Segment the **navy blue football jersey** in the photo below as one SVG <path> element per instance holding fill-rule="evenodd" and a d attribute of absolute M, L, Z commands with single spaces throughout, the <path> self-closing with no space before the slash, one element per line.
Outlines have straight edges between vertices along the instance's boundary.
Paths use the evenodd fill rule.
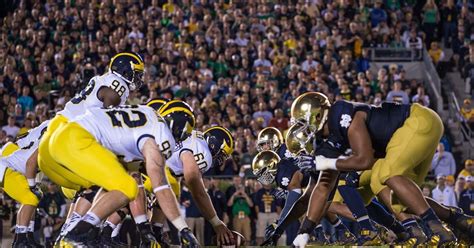
<path fill-rule="evenodd" d="M 282 144 L 276 152 L 279 156 L 281 159 L 286 158 L 291 160 L 295 160 L 295 158 L 287 149 L 286 144 Z"/>
<path fill-rule="evenodd" d="M 275 181 L 276 183 L 281 189 L 286 190 L 295 172 L 299 170 L 299 168 L 295 159 L 292 159 L 285 158 L 281 159 L 278 165 L 277 173 L 275 177 Z M 303 188 L 307 186 L 309 181 L 310 176 L 308 173 L 304 173 L 303 180 L 301 184 L 301 188 Z"/>
<path fill-rule="evenodd" d="M 366 122 L 368 131 L 370 135 L 373 149 L 375 150 L 374 157 L 377 158 L 381 158 L 385 157 L 387 144 L 388 144 L 394 132 L 403 125 L 404 121 L 408 118 L 410 111 L 410 105 L 391 103 L 384 103 L 379 107 L 366 104 L 343 101 L 336 101 L 331 107 L 329 111 L 328 120 L 329 130 L 330 134 L 327 142 L 329 143 L 343 154 L 350 146 L 348 136 L 348 130 L 356 112 L 359 111 L 363 111 L 367 113 L 367 118 Z"/>

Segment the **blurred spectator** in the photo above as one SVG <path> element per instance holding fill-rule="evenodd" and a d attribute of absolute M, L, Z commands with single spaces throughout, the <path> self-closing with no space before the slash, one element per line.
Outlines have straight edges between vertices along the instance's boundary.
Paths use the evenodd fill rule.
<path fill-rule="evenodd" d="M 466 182 L 466 178 L 462 176 L 457 178 L 456 183 L 454 189 L 456 195 L 456 199 L 458 199 L 458 203 L 459 202 L 461 195 L 462 191 L 464 191 L 465 190 L 467 186 Z"/>
<path fill-rule="evenodd" d="M 423 187 L 422 185 L 422 194 L 426 197 L 432 197 L 432 193 L 431 195 L 432 190 L 428 185 L 424 185 Z"/>
<path fill-rule="evenodd" d="M 455 194 L 453 188 L 445 185 L 445 181 L 446 177 L 443 175 L 438 175 L 437 178 L 437 185 L 432 191 L 432 198 L 440 203 L 441 203 L 446 206 L 450 206 L 457 207 L 457 202 Z"/>
<path fill-rule="evenodd" d="M 257 213 L 256 236 L 256 240 L 257 244 L 261 244 L 263 242 L 265 235 L 265 230 L 267 226 L 275 222 L 278 218 L 278 214 L 281 210 L 281 208 L 278 204 L 277 200 L 272 193 L 273 189 L 272 190 L 272 185 L 265 185 L 254 194 L 255 213 Z"/>
<path fill-rule="evenodd" d="M 9 116 L 8 119 L 8 124 L 2 127 L 2 130 L 5 131 L 7 136 L 16 137 L 18 133 L 20 130 L 20 128 L 16 125 L 16 121 L 14 116 Z"/>
<path fill-rule="evenodd" d="M 259 120 L 257 119 L 262 118 L 263 120 L 263 127 L 269 126 L 268 125 L 268 124 L 273 116 L 271 112 L 269 110 L 268 112 L 267 105 L 263 102 L 262 102 L 258 104 L 258 111 L 256 111 L 253 115 L 254 120 Z"/>
<path fill-rule="evenodd" d="M 464 164 L 464 169 L 462 169 L 458 176 L 459 177 L 463 177 L 467 178 L 469 176 L 474 176 L 474 160 L 470 159 L 467 159 Z"/>
<path fill-rule="evenodd" d="M 227 200 L 224 193 L 219 189 L 219 184 L 220 180 L 215 178 L 209 178 L 205 177 L 207 178 L 203 178 L 204 183 L 213 205 L 217 215 L 226 225 L 229 220 L 226 212 L 227 210 Z M 208 222 L 206 222 L 205 235 L 205 245 L 212 245 L 212 239 L 215 235 L 212 225 Z"/>
<path fill-rule="evenodd" d="M 416 95 L 412 97 L 412 103 L 420 103 L 421 105 L 429 107 L 430 103 L 430 101 L 429 96 L 425 94 L 425 90 L 423 86 L 418 86 L 417 90 L 417 94 Z"/>
<path fill-rule="evenodd" d="M 438 9 L 434 0 L 427 0 L 423 8 L 423 30 L 426 36 L 425 43 L 428 47 L 431 43 L 436 37 L 436 32 L 437 24 L 439 20 L 439 14 Z"/>
<path fill-rule="evenodd" d="M 387 101 L 392 102 L 396 102 L 404 104 L 408 104 L 410 103 L 409 98 L 406 92 L 402 89 L 402 85 L 400 81 L 396 81 L 393 85 L 393 89 L 388 93 L 387 97 Z"/>
<path fill-rule="evenodd" d="M 444 59 L 445 55 L 442 49 L 439 45 L 438 42 L 432 41 L 429 49 L 428 52 L 434 64 L 434 65 L 438 65 L 439 62 Z"/>
<path fill-rule="evenodd" d="M 277 128 L 278 129 L 282 132 L 287 129 L 289 128 L 289 120 L 286 116 L 285 118 L 283 111 L 280 109 L 275 109 L 274 114 L 274 116 L 270 121 L 268 126 Z"/>
<path fill-rule="evenodd" d="M 34 110 L 34 101 L 32 97 L 30 95 L 30 87 L 26 85 L 24 85 L 22 91 L 22 95 L 18 98 L 17 102 L 21 105 L 22 109 L 22 113 L 27 113 L 25 112 L 30 111 Z"/>
<path fill-rule="evenodd" d="M 445 3 L 444 3 L 440 11 L 441 17 L 443 34 L 444 44 L 446 48 L 451 48 L 452 38 L 454 38 L 456 29 L 457 13 L 458 12 L 454 4 L 454 0 L 449 0 Z"/>
<path fill-rule="evenodd" d="M 370 12 L 371 27 L 377 27 L 378 24 L 382 22 L 386 22 L 388 17 L 386 11 L 383 9 L 382 8 L 383 1 L 381 0 L 376 0 L 375 3 L 374 7 Z"/>
<path fill-rule="evenodd" d="M 236 187 L 236 191 L 232 194 L 228 200 L 227 205 L 231 210 L 232 219 L 233 221 L 232 226 L 234 230 L 240 233 L 244 236 L 246 240 L 251 240 L 251 219 L 250 221 L 251 208 L 254 206 L 252 200 L 247 193 L 243 184 Z"/>
<path fill-rule="evenodd" d="M 469 175 L 466 179 L 467 188 L 460 194 L 459 207 L 467 214 L 473 216 L 474 214 L 474 177 L 470 176 Z"/>
<path fill-rule="evenodd" d="M 200 244 L 204 244 L 204 228 L 205 220 L 199 210 L 192 196 L 187 187 L 183 186 L 181 193 L 180 200 L 181 204 L 185 207 L 185 218 L 186 222 L 195 235 L 198 240 Z"/>
<path fill-rule="evenodd" d="M 439 143 L 438 146 L 437 151 L 434 156 L 432 162 L 432 169 L 434 173 L 435 176 L 442 175 L 454 175 L 456 172 L 456 163 L 453 156 L 451 152 L 445 151 L 443 143 Z"/>
<path fill-rule="evenodd" d="M 416 29 L 412 29 L 410 32 L 409 38 L 406 40 L 405 47 L 407 48 L 418 49 L 422 49 L 423 47 L 422 39 L 419 37 L 416 31 Z"/>
<path fill-rule="evenodd" d="M 471 100 L 469 99 L 465 99 L 461 108 L 460 107 L 460 112 L 464 120 L 465 121 L 467 122 L 471 129 L 472 130 L 474 130 L 474 111 L 471 106 Z"/>
<path fill-rule="evenodd" d="M 49 182 L 47 186 L 47 190 L 43 197 L 40 201 L 38 206 L 44 217 L 42 225 L 43 227 L 43 233 L 45 237 L 45 246 L 51 246 L 59 232 L 60 228 L 64 221 L 66 214 L 66 202 L 63 196 L 58 191 L 57 187 L 53 182 Z"/>

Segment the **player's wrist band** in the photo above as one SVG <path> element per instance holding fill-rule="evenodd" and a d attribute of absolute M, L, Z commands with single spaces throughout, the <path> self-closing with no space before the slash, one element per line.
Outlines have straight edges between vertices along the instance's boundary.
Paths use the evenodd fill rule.
<path fill-rule="evenodd" d="M 209 223 L 214 227 L 220 225 L 224 224 L 223 223 L 216 214 L 212 219 L 209 220 Z"/>
<path fill-rule="evenodd" d="M 33 187 L 37 184 L 36 183 L 35 179 L 32 179 L 31 178 L 27 179 L 27 180 L 29 187 Z"/>
<path fill-rule="evenodd" d="M 179 217 L 178 217 L 174 220 L 171 221 L 174 226 L 180 231 L 183 230 L 183 229 L 188 227 L 188 226 L 185 221 L 180 215 Z"/>
<path fill-rule="evenodd" d="M 336 165 L 336 163 L 337 159 L 326 158 L 323 156 L 316 156 L 315 161 L 316 166 L 316 170 L 320 171 L 329 170 L 337 170 Z"/>
<path fill-rule="evenodd" d="M 153 189 L 153 193 L 156 193 L 163 190 L 170 189 L 171 189 L 171 186 L 169 185 L 164 185 L 156 187 Z"/>

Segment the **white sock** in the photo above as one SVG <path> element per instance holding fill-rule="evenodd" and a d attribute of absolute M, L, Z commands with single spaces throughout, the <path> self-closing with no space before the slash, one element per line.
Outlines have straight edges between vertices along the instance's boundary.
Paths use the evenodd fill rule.
<path fill-rule="evenodd" d="M 76 212 L 73 212 L 71 216 L 68 220 L 64 225 L 65 226 L 62 232 L 61 233 L 62 236 L 66 235 L 69 232 L 77 225 L 82 218 L 82 216 Z"/>
<path fill-rule="evenodd" d="M 105 224 L 105 226 L 109 226 L 113 229 L 115 229 L 117 225 L 110 222 L 111 221 L 106 221 Z"/>
<path fill-rule="evenodd" d="M 143 223 L 147 221 L 147 219 L 146 215 L 141 215 L 134 217 L 134 220 L 137 225 Z"/>
<path fill-rule="evenodd" d="M 34 232 L 34 229 L 35 221 L 30 221 L 29 224 L 28 228 L 28 232 Z"/>
<path fill-rule="evenodd" d="M 120 224 L 116 225 L 116 226 L 112 233 L 111 237 L 115 237 L 119 234 L 122 224 L 121 222 Z"/>
<path fill-rule="evenodd" d="M 28 231 L 28 227 L 26 226 L 21 226 L 17 225 L 15 229 L 15 233 L 27 233 Z"/>
<path fill-rule="evenodd" d="M 93 225 L 93 226 L 97 226 L 99 225 L 101 221 L 99 217 L 95 214 L 93 212 L 89 212 L 81 219 L 84 221 Z"/>
<path fill-rule="evenodd" d="M 154 222 L 153 224 L 152 222 L 152 225 L 158 227 L 162 228 L 165 226 L 163 224 L 158 222 Z"/>

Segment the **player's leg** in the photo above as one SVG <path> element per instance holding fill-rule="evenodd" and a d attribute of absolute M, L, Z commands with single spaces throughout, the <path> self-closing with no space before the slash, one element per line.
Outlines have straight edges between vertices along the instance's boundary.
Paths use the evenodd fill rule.
<path fill-rule="evenodd" d="M 97 231 L 95 228 L 101 221 L 136 197 L 138 187 L 135 181 L 124 169 L 114 154 L 100 145 L 91 134 L 76 123 L 70 123 L 55 132 L 50 143 L 50 150 L 55 160 L 77 176 L 94 185 L 102 187 L 108 191 L 98 198 L 97 198 L 92 207 L 70 234 L 78 239 L 85 238 L 87 233 Z"/>
<path fill-rule="evenodd" d="M 138 185 L 138 192 L 137 196 L 134 200 L 129 203 L 130 210 L 135 222 L 137 226 L 138 231 L 140 235 L 140 246 L 154 246 L 157 242 L 153 234 L 152 226 L 148 219 L 146 212 L 146 197 L 143 183 L 141 174 L 138 172 L 132 172 L 131 174 L 136 181 Z"/>
<path fill-rule="evenodd" d="M 34 213 L 39 202 L 39 198 L 29 189 L 28 183 L 25 177 L 21 174 L 8 168 L 5 171 L 3 182 L 3 187 L 5 192 L 16 201 L 20 203 L 21 207 L 17 215 L 17 223 L 15 232 L 17 237 L 15 245 L 21 246 L 28 243 L 28 234 L 29 230 L 30 222 L 33 219 Z"/>
<path fill-rule="evenodd" d="M 383 163 L 383 168 L 380 166 L 374 166 L 374 170 L 378 170 L 380 184 L 389 186 L 403 205 L 408 207 L 426 223 L 438 238 L 440 243 L 452 242 L 455 239 L 454 235 L 443 227 L 441 222 L 434 212 L 429 206 L 416 182 L 421 178 L 425 178 L 427 173 L 430 168 L 432 157 L 443 132 L 443 125 L 438 115 L 432 111 L 417 104 L 413 104 L 411 108 L 410 117 L 405 121 L 404 125 L 395 132 L 387 146 L 387 153 Z M 372 180 L 376 179 L 372 176 Z"/>
<path fill-rule="evenodd" d="M 321 220 L 325 213 L 328 206 L 327 202 L 331 193 L 336 185 L 339 173 L 338 171 L 321 171 L 317 184 L 312 193 L 311 196 L 309 205 L 307 209 L 307 214 L 302 223 L 298 232 L 298 236 L 294 239 L 293 245 L 298 246 L 304 246 L 308 243 L 309 239 L 309 235 Z"/>

